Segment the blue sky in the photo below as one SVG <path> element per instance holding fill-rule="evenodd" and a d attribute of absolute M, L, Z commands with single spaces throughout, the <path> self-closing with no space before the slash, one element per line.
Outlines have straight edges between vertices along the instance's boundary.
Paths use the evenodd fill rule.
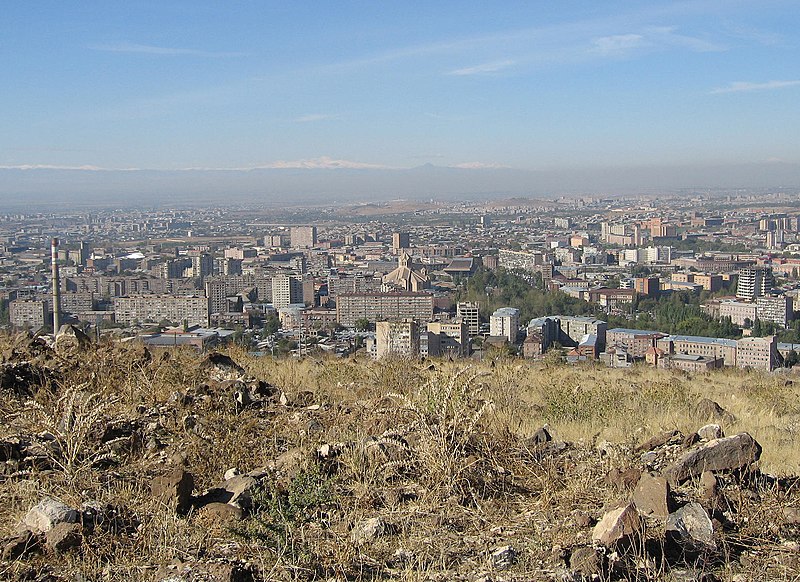
<path fill-rule="evenodd" d="M 796 1 L 645 1 L 407 2 L 130 1 L 6 2 L 0 22 L 0 167 L 37 166 L 162 169 L 345 166 L 406 168 L 426 164 L 469 167 L 500 166 L 532 170 L 700 164 L 800 162 L 800 37 L 800 7 Z"/>

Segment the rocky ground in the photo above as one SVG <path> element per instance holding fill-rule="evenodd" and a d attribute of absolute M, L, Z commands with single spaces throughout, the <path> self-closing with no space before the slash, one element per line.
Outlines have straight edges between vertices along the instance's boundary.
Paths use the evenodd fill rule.
<path fill-rule="evenodd" d="M 557 398 L 533 390 L 526 374 L 572 382 L 594 374 L 602 392 L 605 379 L 595 370 L 522 369 L 517 361 L 467 365 L 450 362 L 287 361 L 259 360 L 237 351 L 199 355 L 187 350 L 152 352 L 135 343 L 93 345 L 69 329 L 56 341 L 20 336 L 2 339 L 0 451 L 1 580 L 226 580 L 793 580 L 800 579 L 800 483 L 777 466 L 765 466 L 758 432 L 703 394 L 703 385 L 687 392 L 687 376 L 638 377 L 637 392 L 609 385 L 606 391 L 616 395 L 606 409 L 577 386 Z M 603 431 L 568 441 L 561 434 L 576 423 L 618 422 L 623 410 L 639 430 L 616 442 L 602 438 Z M 733 394 L 741 406 L 762 398 L 766 386 L 793 403 L 793 380 L 747 376 L 760 390 Z M 687 418 L 682 428 L 655 425 L 646 411 L 672 407 Z M 652 385 L 675 387 L 654 405 Z M 795 444 L 790 430 L 782 438 L 790 458 Z M 569 403 L 589 407 L 585 417 Z M 672 392 L 689 395 L 678 402 Z"/>

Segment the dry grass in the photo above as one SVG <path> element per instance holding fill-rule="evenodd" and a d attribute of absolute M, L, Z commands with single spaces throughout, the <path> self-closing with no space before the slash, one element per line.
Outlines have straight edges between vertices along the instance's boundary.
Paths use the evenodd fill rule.
<path fill-rule="evenodd" d="M 30 399 L 3 397 L 0 438 L 46 434 L 51 444 L 39 465 L 15 472 L 9 464 L 0 493 L 0 531 L 8 536 L 26 510 L 48 495 L 75 507 L 113 505 L 138 525 L 127 532 L 97 532 L 87 537 L 80 551 L 0 564 L 0 579 L 13 579 L 51 567 L 54 579 L 79 573 L 91 580 L 161 580 L 169 563 L 202 564 L 233 558 L 255 565 L 266 580 L 348 579 L 453 580 L 493 573 L 492 550 L 512 544 L 519 558 L 499 579 L 551 579 L 566 571 L 560 550 L 589 544 L 590 529 L 576 525 L 576 510 L 597 518 L 605 505 L 626 496 L 603 479 L 610 469 L 635 464 L 632 446 L 667 428 L 690 433 L 706 421 L 692 417 L 695 405 L 702 397 L 715 400 L 736 417 L 725 432 L 750 432 L 764 447 L 761 470 L 777 475 L 800 475 L 798 388 L 787 377 L 729 370 L 694 376 L 642 367 L 622 371 L 590 366 L 548 366 L 511 359 L 482 363 L 255 358 L 235 348 L 229 352 L 250 377 L 271 383 L 285 393 L 290 403 L 238 408 L 231 394 L 220 391 L 199 366 L 199 356 L 190 351 L 146 353 L 139 345 L 103 345 L 68 360 L 35 359 L 60 371 L 57 379 Z M 301 471 L 282 483 L 265 484 L 254 513 L 237 527 L 205 521 L 199 513 L 180 517 L 150 495 L 149 480 L 177 463 L 195 474 L 197 493 L 218 483 L 229 467 L 247 471 L 269 465 L 289 450 L 306 459 Z M 733 497 L 731 513 L 739 526 L 729 540 L 748 540 L 759 550 L 743 563 L 740 548 L 733 546 L 728 561 L 708 566 L 722 576 L 756 572 L 764 579 L 794 579 L 800 571 L 780 543 L 800 533 L 778 528 L 763 514 L 800 503 L 798 491 L 761 488 L 759 498 Z M 557 439 L 575 443 L 563 453 L 540 456 L 524 440 L 546 423 Z M 362 545 L 351 540 L 351 531 L 361 520 L 379 516 L 392 526 L 388 534 Z M 326 442 L 342 449 L 335 459 L 315 461 L 315 450 Z M 134 426 L 133 434 L 115 438 L 109 429 L 125 421 Z M 663 566 L 636 571 L 641 578 L 670 576 Z M 293 399 L 306 390 L 312 406 L 291 406 Z"/>

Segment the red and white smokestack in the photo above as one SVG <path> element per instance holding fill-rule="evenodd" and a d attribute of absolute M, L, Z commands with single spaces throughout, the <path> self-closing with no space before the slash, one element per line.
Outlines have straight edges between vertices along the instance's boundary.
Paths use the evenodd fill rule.
<path fill-rule="evenodd" d="M 58 251 L 59 239 L 54 237 L 51 241 L 52 296 L 53 302 L 53 331 L 54 335 L 58 333 L 60 326 L 61 298 L 60 295 L 60 283 L 58 261 Z"/>

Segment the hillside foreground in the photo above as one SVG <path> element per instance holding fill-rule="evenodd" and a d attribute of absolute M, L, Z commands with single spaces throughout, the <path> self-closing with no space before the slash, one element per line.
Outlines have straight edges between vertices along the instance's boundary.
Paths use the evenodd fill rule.
<path fill-rule="evenodd" d="M 794 580 L 800 578 L 800 404 L 795 376 L 730 370 L 696 375 L 639 367 L 623 370 L 508 359 L 475 363 L 468 362 L 254 357 L 237 349 L 205 355 L 183 350 L 150 352 L 137 343 L 95 345 L 70 337 L 54 346 L 42 338 L 2 337 L 0 437 L 0 535 L 3 539 L 0 580 L 76 580 L 243 581 L 254 580 Z"/>

